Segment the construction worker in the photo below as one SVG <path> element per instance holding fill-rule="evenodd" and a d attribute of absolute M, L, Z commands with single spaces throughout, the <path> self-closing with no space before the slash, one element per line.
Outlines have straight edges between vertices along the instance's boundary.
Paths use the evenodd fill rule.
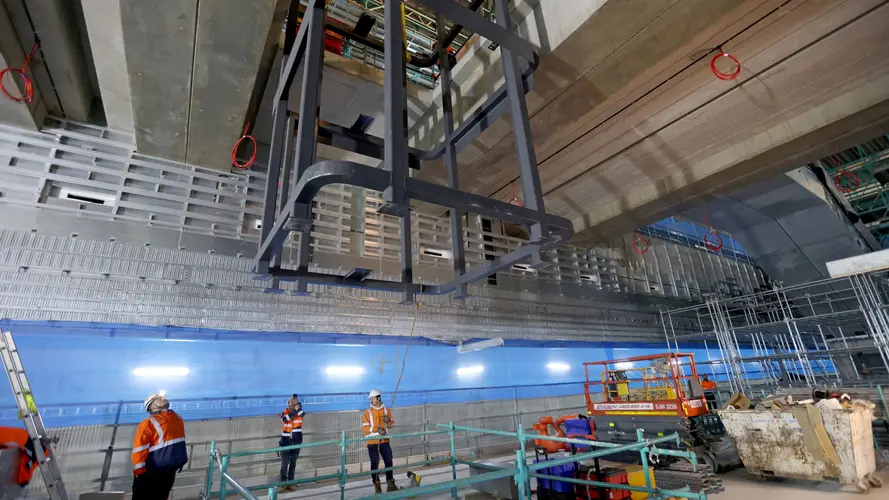
<path fill-rule="evenodd" d="M 170 408 L 170 403 L 164 390 L 146 397 L 142 408 L 150 415 L 138 425 L 134 439 L 132 457 L 134 476 L 132 500 L 167 500 L 174 483 L 176 474 L 188 461 L 183 419 Z"/>
<path fill-rule="evenodd" d="M 380 391 L 374 389 L 369 393 L 370 407 L 364 413 L 362 419 L 362 429 L 365 437 L 381 436 L 381 439 L 372 439 L 366 441 L 371 464 L 371 471 L 379 468 L 380 457 L 382 457 L 385 468 L 391 468 L 393 465 L 392 452 L 389 439 L 383 438 L 395 424 L 390 410 L 383 405 Z M 398 491 L 393 475 L 393 471 L 389 470 L 386 472 L 387 484 L 387 492 Z M 376 494 L 382 493 L 381 485 L 378 474 L 371 474 Z"/>
<path fill-rule="evenodd" d="M 287 406 L 280 416 L 282 423 L 282 433 L 279 442 L 279 446 L 283 447 L 302 444 L 303 440 L 303 421 L 305 413 L 303 410 L 297 394 L 293 394 L 291 398 L 288 399 Z M 295 476 L 295 465 L 301 449 L 281 450 L 281 459 L 280 482 L 293 481 Z M 297 486 L 292 484 L 279 487 L 279 492 L 296 491 Z"/>
<path fill-rule="evenodd" d="M 0 427 L 0 449 L 18 449 L 20 453 L 18 462 L 15 474 L 12 476 L 18 485 L 24 488 L 28 485 L 32 477 L 38 466 L 38 458 L 35 451 L 34 442 L 30 437 L 26 429 L 14 427 Z M 49 440 L 40 439 L 43 447 L 44 455 L 48 453 Z"/>
<path fill-rule="evenodd" d="M 701 382 L 702 389 L 705 391 L 713 391 L 717 389 L 717 383 L 709 380 L 707 375 L 705 373 L 702 377 Z"/>

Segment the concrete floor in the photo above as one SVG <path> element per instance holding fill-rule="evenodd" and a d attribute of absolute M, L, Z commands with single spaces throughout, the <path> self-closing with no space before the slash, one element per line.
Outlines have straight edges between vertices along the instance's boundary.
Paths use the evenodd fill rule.
<path fill-rule="evenodd" d="M 876 474 L 887 485 L 879 489 L 871 489 L 868 495 L 860 495 L 852 485 L 841 485 L 837 483 L 819 482 L 785 479 L 771 479 L 761 482 L 741 469 L 722 475 L 726 491 L 713 497 L 718 500 L 769 500 L 773 499 L 788 500 L 817 500 L 821 499 L 840 500 L 864 499 L 881 500 L 889 498 L 889 469 L 884 469 Z"/>
<path fill-rule="evenodd" d="M 817 500 L 821 499 L 840 500 L 878 500 L 889 499 L 889 468 L 876 473 L 887 484 L 883 488 L 873 489 L 865 496 L 858 493 L 853 485 L 844 486 L 834 483 L 805 481 L 786 479 L 772 479 L 762 482 L 740 469 L 723 475 L 726 491 L 711 497 L 717 500 Z M 279 495 L 280 499 L 304 499 L 339 500 L 339 490 L 335 484 L 316 488 L 305 487 L 296 492 Z M 350 482 L 347 487 L 346 499 L 355 499 L 373 495 L 373 489 L 369 479 L 362 481 Z M 436 467 L 422 472 L 423 485 L 450 480 L 450 467 Z M 450 498 L 448 492 L 423 496 L 422 498 L 434 500 L 444 500 Z M 474 490 L 467 488 L 458 490 L 458 498 L 462 499 Z M 458 477 L 467 477 L 468 467 L 458 467 Z M 402 485 L 407 483 L 403 473 L 395 475 L 397 482 Z M 503 461 L 508 461 L 508 457 L 503 457 Z"/>

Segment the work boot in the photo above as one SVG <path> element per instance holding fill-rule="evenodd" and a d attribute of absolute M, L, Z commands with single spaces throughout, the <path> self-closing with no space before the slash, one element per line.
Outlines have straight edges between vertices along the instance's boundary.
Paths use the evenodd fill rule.
<path fill-rule="evenodd" d="M 389 492 L 398 491 L 399 489 L 396 484 L 393 478 L 389 480 L 387 480 L 387 493 Z"/>
<path fill-rule="evenodd" d="M 382 489 L 381 484 L 379 481 L 375 481 L 374 484 L 375 494 L 382 494 Z"/>
<path fill-rule="evenodd" d="M 293 492 L 297 491 L 297 486 L 295 485 L 289 485 L 288 488 L 289 491 Z"/>
<path fill-rule="evenodd" d="M 286 493 L 290 491 L 288 487 L 289 486 L 280 486 L 278 490 L 278 493 Z"/>

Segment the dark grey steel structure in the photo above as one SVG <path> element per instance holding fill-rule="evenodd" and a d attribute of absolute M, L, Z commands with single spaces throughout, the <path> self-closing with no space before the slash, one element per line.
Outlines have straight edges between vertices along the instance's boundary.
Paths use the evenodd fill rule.
<path fill-rule="evenodd" d="M 357 130 L 324 124 L 319 121 L 319 102 L 324 50 L 325 1 L 311 0 L 294 41 L 285 44 L 286 60 L 274 98 L 273 129 L 259 248 L 253 262 L 255 273 L 273 279 L 272 288 L 281 280 L 296 281 L 298 292 L 305 292 L 308 283 L 361 287 L 403 293 L 405 301 L 412 301 L 416 293 L 466 295 L 466 285 L 523 261 L 539 266 L 541 250 L 567 241 L 574 233 L 569 220 L 546 214 L 524 94 L 532 88 L 531 76 L 539 60 L 533 45 L 512 33 L 507 0 L 496 1 L 497 25 L 452 0 L 417 0 L 422 4 L 457 24 L 452 30 L 462 25 L 496 43 L 501 49 L 506 82 L 455 131 L 451 99 L 451 78 L 445 43 L 439 43 L 445 141 L 432 152 L 407 147 L 407 103 L 405 77 L 405 50 L 402 35 L 401 0 L 385 0 L 385 137 L 381 140 Z M 401 217 L 401 282 L 368 279 L 369 270 L 356 269 L 344 276 L 309 271 L 312 200 L 321 188 L 328 184 L 345 184 L 383 192 L 385 203 L 380 213 Z M 458 190 L 456 154 L 509 109 L 512 122 L 525 205 L 520 206 Z M 413 283 L 410 200 L 417 200 L 451 208 L 454 279 L 441 285 L 423 285 Z M 466 271 L 461 225 L 461 216 L 467 211 L 530 227 L 530 243 L 482 266 Z M 316 161 L 317 142 L 383 159 L 385 170 L 347 161 Z M 419 161 L 442 158 L 448 170 L 449 187 L 410 178 L 410 167 L 419 167 Z M 297 269 L 282 269 L 280 251 L 291 230 L 302 233 Z M 299 66 L 304 66 L 298 128 L 294 129 L 294 118 L 287 116 L 287 97 Z M 446 42 L 449 36 L 439 22 L 439 41 Z M 522 72 L 520 58 L 524 60 L 527 68 Z"/>

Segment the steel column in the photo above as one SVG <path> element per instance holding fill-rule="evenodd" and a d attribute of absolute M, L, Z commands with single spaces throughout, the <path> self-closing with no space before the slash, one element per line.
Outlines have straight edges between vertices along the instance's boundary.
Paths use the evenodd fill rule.
<path fill-rule="evenodd" d="M 451 97 L 451 69 L 445 39 L 447 35 L 444 29 L 444 24 L 441 15 L 437 16 L 440 77 L 444 133 L 446 138 L 450 138 L 454 130 L 453 105 Z M 449 213 L 452 256 L 452 264 L 456 277 L 465 273 L 466 266 L 462 224 L 464 213 L 460 208 L 452 208 Z M 457 166 L 457 153 L 456 146 L 448 139 L 445 144 L 445 153 L 443 158 L 448 174 L 448 182 L 451 188 L 459 190 L 459 182 Z M 461 284 L 457 290 L 457 297 L 462 298 L 468 295 L 467 284 Z"/>
<path fill-rule="evenodd" d="M 384 214 L 402 217 L 410 210 L 407 204 L 406 180 L 409 175 L 407 156 L 407 106 L 405 60 L 405 50 L 403 36 L 403 0 L 385 0 L 384 15 L 385 24 L 384 57 L 385 70 L 384 77 L 384 113 L 387 121 L 384 136 L 384 161 L 386 169 L 391 173 L 391 183 L 383 192 L 385 203 L 380 210 Z M 410 225 L 402 224 L 402 241 L 410 240 Z M 406 266 L 404 257 L 402 257 L 403 268 L 409 268 L 409 259 Z M 402 243 L 403 254 L 406 246 Z M 408 242 L 407 249 L 409 254 L 410 247 Z"/>
<path fill-rule="evenodd" d="M 524 199 L 524 206 L 540 213 L 540 222 L 530 226 L 532 242 L 543 241 L 549 238 L 549 227 L 545 216 L 543 195 L 537 166 L 537 162 L 522 83 L 518 59 L 513 50 L 509 49 L 506 44 L 501 44 L 502 62 L 507 90 L 517 158 Z M 497 23 L 510 35 L 513 31 L 508 2 L 504 0 L 495 0 L 495 10 Z M 535 253 L 532 257 L 532 265 L 541 264 L 541 258 Z"/>
<path fill-rule="evenodd" d="M 263 206 L 257 259 L 254 263 L 257 274 L 268 275 L 269 271 L 270 255 L 262 253 L 263 244 L 272 232 L 272 227 L 276 219 L 276 206 L 273 202 L 278 196 L 278 178 L 279 180 L 285 141 L 284 133 L 287 110 L 287 100 L 275 102 L 273 111 L 271 145 L 266 177 L 265 192 L 266 202 Z"/>

